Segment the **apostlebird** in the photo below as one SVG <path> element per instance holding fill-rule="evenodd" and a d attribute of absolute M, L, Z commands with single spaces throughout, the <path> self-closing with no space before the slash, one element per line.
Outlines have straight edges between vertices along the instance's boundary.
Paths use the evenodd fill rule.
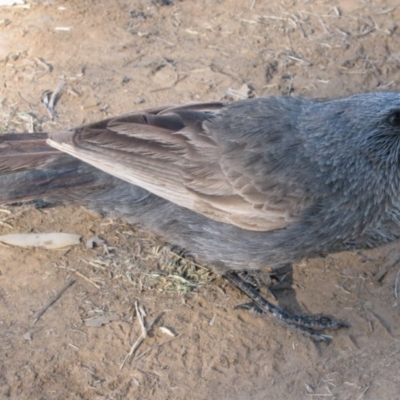
<path fill-rule="evenodd" d="M 292 315 L 267 300 L 243 277 L 242 272 L 250 273 L 267 268 L 275 269 L 308 258 L 352 248 L 374 247 L 398 239 L 400 235 L 400 94 L 379 92 L 360 94 L 333 100 L 321 101 L 292 97 L 270 97 L 244 100 L 233 103 L 213 102 L 161 107 L 132 113 L 68 130 L 44 134 L 0 135 L 0 203 L 39 198 L 52 203 L 77 204 L 113 217 L 119 217 L 130 223 L 139 223 L 173 243 L 189 250 L 200 260 L 245 292 L 253 301 L 259 311 L 272 314 L 283 323 L 317 340 L 329 342 L 329 336 L 321 333 L 321 329 L 336 329 L 347 324 L 324 315 Z"/>

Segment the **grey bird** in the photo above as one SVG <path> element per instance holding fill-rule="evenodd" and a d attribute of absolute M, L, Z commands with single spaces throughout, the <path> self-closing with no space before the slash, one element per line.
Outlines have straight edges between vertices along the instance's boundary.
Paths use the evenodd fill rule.
<path fill-rule="evenodd" d="M 63 131 L 46 134 L 11 134 L 0 136 L 0 204 L 40 198 L 51 203 L 78 204 L 113 217 L 119 217 L 130 223 L 139 223 L 165 237 L 169 242 L 191 250 L 196 257 L 245 292 L 253 301 L 258 311 L 271 314 L 286 325 L 317 340 L 329 342 L 331 338 L 320 330 L 344 327 L 345 323 L 323 315 L 292 315 L 262 297 L 240 272 L 250 273 L 267 268 L 275 269 L 308 258 L 352 248 L 375 247 L 398 239 L 400 235 L 400 94 L 379 92 L 360 94 L 335 100 L 319 101 L 293 97 L 271 97 L 245 100 L 233 103 L 213 102 L 154 108 Z"/>

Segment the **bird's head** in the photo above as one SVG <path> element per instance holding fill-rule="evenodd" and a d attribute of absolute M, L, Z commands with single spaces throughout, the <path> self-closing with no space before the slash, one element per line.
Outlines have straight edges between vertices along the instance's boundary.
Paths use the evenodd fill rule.
<path fill-rule="evenodd" d="M 364 157 L 371 163 L 388 166 L 400 166 L 400 94 L 388 92 L 375 92 L 358 94 L 344 98 L 316 103 L 307 110 L 303 128 L 313 140 L 320 145 L 320 149 L 322 156 L 329 156 L 337 159 L 341 158 Z"/>

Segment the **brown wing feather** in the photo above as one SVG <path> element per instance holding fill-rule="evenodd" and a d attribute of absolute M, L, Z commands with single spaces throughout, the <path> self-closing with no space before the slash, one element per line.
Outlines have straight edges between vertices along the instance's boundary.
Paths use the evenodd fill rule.
<path fill-rule="evenodd" d="M 265 193 L 261 193 L 246 176 L 228 176 L 221 167 L 221 160 L 225 149 L 218 145 L 211 132 L 203 129 L 203 122 L 219 113 L 226 105 L 220 102 L 211 102 L 180 106 L 160 108 L 126 115 L 71 130 L 50 134 L 49 145 L 70 154 L 104 171 L 149 191 L 174 203 L 202 214 L 212 219 L 238 226 L 245 229 L 265 231 L 284 227 L 289 223 L 284 210 L 265 208 L 267 199 Z"/>

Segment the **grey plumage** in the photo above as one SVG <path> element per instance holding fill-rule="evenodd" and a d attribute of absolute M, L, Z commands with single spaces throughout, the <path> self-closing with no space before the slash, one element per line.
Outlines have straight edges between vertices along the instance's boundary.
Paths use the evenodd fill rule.
<path fill-rule="evenodd" d="M 67 131 L 51 133 L 48 144 L 81 160 L 76 159 L 45 147 L 43 134 L 33 138 L 41 145 L 29 152 L 23 151 L 25 137 L 15 146 L 18 162 L 14 162 L 11 155 L 12 136 L 5 135 L 0 141 L 0 202 L 16 201 L 24 198 L 45 197 L 51 201 L 80 204 L 133 223 L 140 223 L 176 244 L 189 249 L 221 274 L 234 270 L 256 270 L 268 267 L 275 268 L 309 257 L 354 247 L 372 247 L 398 239 L 400 234 L 400 95 L 392 93 L 369 93 L 328 101 L 315 101 L 291 97 L 274 97 L 245 100 L 231 104 L 216 102 L 160 108 L 134 113 Z M 28 196 L 14 194 L 9 188 L 17 188 L 21 179 L 26 182 L 44 179 L 42 193 L 32 186 Z M 43 158 L 36 156 L 40 149 Z"/>

